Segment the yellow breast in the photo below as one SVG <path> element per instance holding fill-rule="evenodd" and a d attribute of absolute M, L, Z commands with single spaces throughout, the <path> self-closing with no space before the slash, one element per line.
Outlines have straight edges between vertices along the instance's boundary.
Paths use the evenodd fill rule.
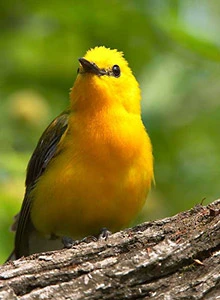
<path fill-rule="evenodd" d="M 37 230 L 46 235 L 51 234 L 71 236 L 73 238 L 81 238 L 88 235 L 98 233 L 102 227 L 107 227 L 112 232 L 128 225 L 143 205 L 151 184 L 153 176 L 153 162 L 151 144 L 139 115 L 129 114 L 125 111 L 114 111 L 105 113 L 101 112 L 92 116 L 71 113 L 69 121 L 69 128 L 61 140 L 59 147 L 59 153 L 50 163 L 48 168 L 40 178 L 32 192 L 33 203 L 31 213 L 33 223 Z"/>

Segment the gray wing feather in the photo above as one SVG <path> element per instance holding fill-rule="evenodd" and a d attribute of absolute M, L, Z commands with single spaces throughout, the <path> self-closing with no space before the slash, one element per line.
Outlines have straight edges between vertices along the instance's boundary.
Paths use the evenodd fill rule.
<path fill-rule="evenodd" d="M 27 168 L 26 185 L 26 190 L 23 202 L 20 213 L 15 217 L 15 222 L 11 227 L 16 230 L 15 243 L 15 254 L 16 258 L 23 256 L 29 255 L 29 236 L 31 232 L 34 228 L 30 218 L 30 213 L 32 198 L 31 200 L 30 193 L 38 179 L 43 173 L 54 156 L 58 155 L 57 150 L 57 146 L 62 136 L 67 129 L 68 125 L 68 121 L 69 111 L 65 111 L 55 119 L 49 125 L 42 135 L 32 155 Z"/>

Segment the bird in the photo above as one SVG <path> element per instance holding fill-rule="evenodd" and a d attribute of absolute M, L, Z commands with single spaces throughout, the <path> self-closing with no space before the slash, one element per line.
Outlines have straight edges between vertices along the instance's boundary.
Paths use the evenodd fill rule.
<path fill-rule="evenodd" d="M 75 241 L 91 235 L 95 236 L 105 227 L 113 233 L 128 226 L 142 208 L 149 192 L 154 178 L 152 144 L 141 117 L 141 91 L 138 83 L 122 52 L 102 46 L 98 46 L 88 50 L 83 57 L 79 58 L 79 65 L 76 78 L 70 93 L 70 101 L 69 108 L 55 118 L 44 131 L 28 163 L 25 183 L 26 189 L 20 213 L 16 215 L 12 228 L 15 232 L 14 249 L 8 260 L 13 260 L 36 253 L 59 249 L 63 248 L 63 237 L 69 237 Z"/>

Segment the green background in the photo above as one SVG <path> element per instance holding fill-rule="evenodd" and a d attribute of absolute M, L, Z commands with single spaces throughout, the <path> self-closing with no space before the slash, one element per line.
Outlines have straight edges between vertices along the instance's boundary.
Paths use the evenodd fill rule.
<path fill-rule="evenodd" d="M 206 204 L 219 197 L 220 159 L 220 1 L 167 0 L 85 1 L 2 1 L 0 5 L 0 261 L 3 262 L 13 248 L 13 234 L 8 231 L 13 215 L 18 212 L 23 198 L 25 171 L 28 160 L 45 126 L 58 114 L 68 106 L 68 92 L 74 81 L 79 57 L 83 56 L 88 49 L 97 45 L 101 45 L 122 50 L 141 86 L 143 117 L 154 147 L 156 185 L 153 189 L 137 222 L 149 220 L 171 215 L 182 210 L 188 209 L 204 200 Z"/>

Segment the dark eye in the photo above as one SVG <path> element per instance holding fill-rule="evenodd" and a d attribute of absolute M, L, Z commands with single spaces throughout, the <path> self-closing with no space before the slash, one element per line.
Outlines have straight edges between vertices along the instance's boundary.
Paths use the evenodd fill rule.
<path fill-rule="evenodd" d="M 121 72 L 120 69 L 121 68 L 117 65 L 114 65 L 112 68 L 113 75 L 116 77 L 119 77 Z"/>

